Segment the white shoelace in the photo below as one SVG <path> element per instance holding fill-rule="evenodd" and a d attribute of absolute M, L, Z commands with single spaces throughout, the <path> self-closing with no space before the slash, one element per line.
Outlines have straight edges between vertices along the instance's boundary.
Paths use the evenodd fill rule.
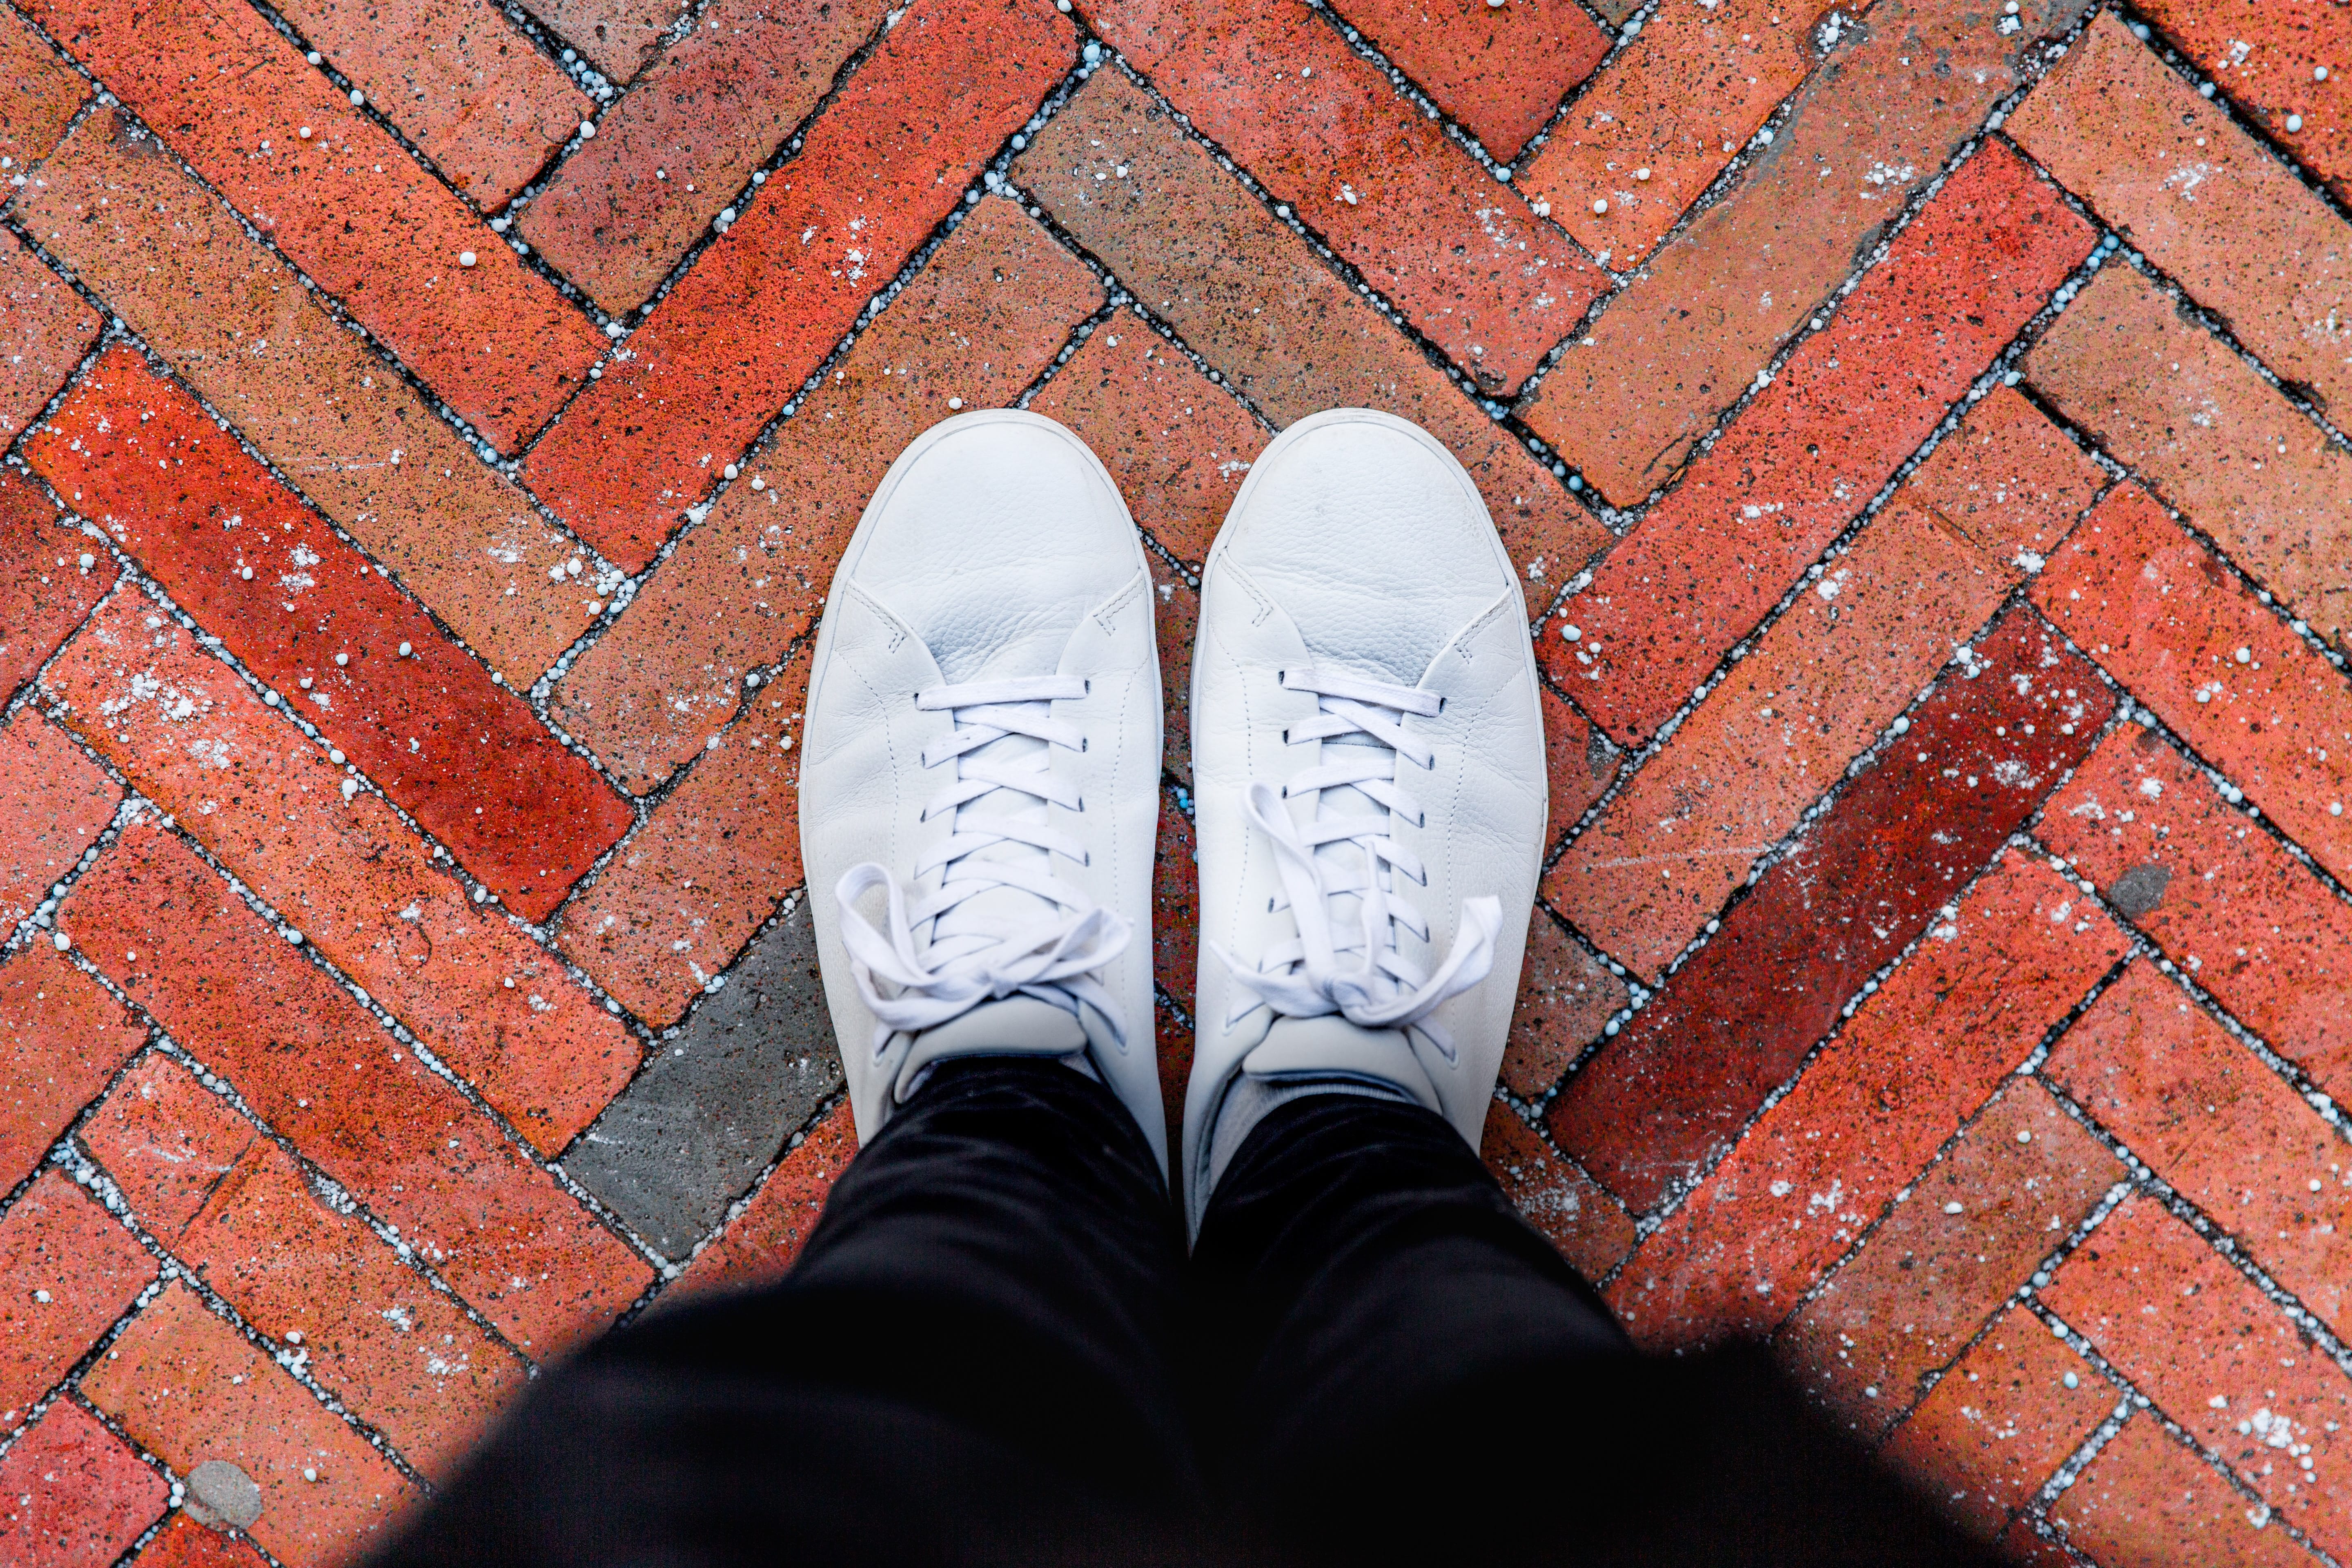
<path fill-rule="evenodd" d="M 1049 826 L 1049 805 L 1083 810 L 1076 786 L 1051 768 L 1050 748 L 1083 751 L 1087 740 L 1077 726 L 1052 718 L 1050 703 L 1086 696 L 1087 681 L 1081 677 L 1047 676 L 972 681 L 918 692 L 918 708 L 950 711 L 953 732 L 921 753 L 926 769 L 954 762 L 955 779 L 924 806 L 923 819 L 954 812 L 949 838 L 918 861 L 908 884 L 870 860 L 847 869 L 835 886 L 844 937 L 861 994 L 877 1019 L 873 1048 L 878 1057 L 893 1034 L 934 1028 L 988 1001 L 1025 994 L 1077 1016 L 1082 1004 L 1100 1016 L 1119 1049 L 1127 1047 L 1124 1013 L 1096 975 L 1131 939 L 1130 922 L 1053 875 L 1053 856 L 1087 863 L 1086 846 Z M 856 900 L 877 886 L 887 889 L 887 936 L 853 907 Z M 915 890 L 934 869 L 941 873 L 935 891 Z"/>
<path fill-rule="evenodd" d="M 1323 669 L 1283 671 L 1283 688 L 1318 696 L 1318 715 L 1287 730 L 1287 741 L 1343 742 L 1323 747 L 1321 764 L 1300 772 L 1281 787 L 1253 781 L 1243 793 L 1245 816 L 1272 841 L 1284 891 L 1272 907 L 1292 909 L 1298 934 L 1270 948 L 1255 969 L 1212 944 L 1240 986 L 1229 1024 L 1263 1004 L 1278 1015 L 1305 1017 L 1336 1013 L 1364 1028 L 1417 1028 L 1453 1061 L 1453 1043 L 1429 1016 L 1437 1006 L 1486 977 L 1501 925 L 1499 898 L 1483 895 L 1463 900 L 1464 926 L 1436 973 L 1424 977 L 1397 949 L 1398 928 L 1426 942 L 1431 933 L 1423 914 L 1397 890 L 1397 879 L 1426 886 L 1423 862 L 1390 835 L 1392 819 L 1423 825 L 1423 808 L 1396 776 L 1400 756 L 1424 770 L 1434 766 L 1434 750 L 1402 728 L 1404 715 L 1434 716 L 1442 700 L 1433 693 Z M 1295 823 L 1284 799 L 1314 797 L 1316 809 L 1306 826 Z M 1360 919 L 1346 920 L 1341 899 L 1354 899 Z"/>

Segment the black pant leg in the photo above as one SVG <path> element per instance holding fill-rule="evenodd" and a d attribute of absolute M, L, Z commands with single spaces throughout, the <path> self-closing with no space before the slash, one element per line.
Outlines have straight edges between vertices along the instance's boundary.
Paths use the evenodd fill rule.
<path fill-rule="evenodd" d="M 1255 1517 L 1305 1554 L 1333 1563 L 1667 1564 L 1959 1565 L 1987 1562 L 1790 1392 L 1754 1348 L 1679 1360 L 1637 1356 L 1594 1293 L 1517 1214 L 1474 1154 L 1442 1119 L 1416 1107 L 1331 1094 L 1284 1104 L 1255 1129 L 1213 1194 L 1194 1250 L 1206 1358 L 1196 1379 L 1220 1404 L 1204 1429 L 1204 1458 Z"/>

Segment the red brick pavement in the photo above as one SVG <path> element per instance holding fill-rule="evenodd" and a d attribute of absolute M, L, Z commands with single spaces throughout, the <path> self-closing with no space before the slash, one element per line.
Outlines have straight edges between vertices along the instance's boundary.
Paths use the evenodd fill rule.
<path fill-rule="evenodd" d="M 814 975 L 793 801 L 808 638 L 846 528 L 894 452 L 955 408 L 1024 405 L 1068 422 L 1102 453 L 1152 543 L 1171 709 L 1157 951 L 1165 1074 L 1181 1083 L 1194 950 L 1183 676 L 1202 564 L 1223 508 L 1269 435 L 1321 406 L 1366 403 L 1421 419 L 1470 467 L 1527 581 L 1547 686 L 1554 840 L 1486 1155 L 1507 1192 L 1654 1348 L 1759 1333 L 1839 1419 L 2019 1562 L 2115 1567 L 2349 1560 L 2352 898 L 2352 11 L 2333 0 L 1876 0 L 1819 13 L 1747 0 L 919 0 L 918 5 L 299 0 L 12 0 L 0 17 L 0 1557 L 15 1564 L 341 1563 L 446 1470 L 542 1361 L 667 1294 L 774 1277 L 855 1150 Z M 248 1484 L 265 1506 L 243 1529 L 215 1505 Z"/>

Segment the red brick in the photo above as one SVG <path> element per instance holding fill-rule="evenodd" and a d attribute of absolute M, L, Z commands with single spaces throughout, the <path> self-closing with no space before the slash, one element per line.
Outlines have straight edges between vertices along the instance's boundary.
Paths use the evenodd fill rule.
<path fill-rule="evenodd" d="M 1916 0 L 1880 0 L 1856 39 L 1811 77 L 1772 145 L 1758 154 L 1736 187 L 1650 259 L 1645 270 L 1550 370 L 1525 418 L 1611 500 L 1630 505 L 1662 484 L 1794 333 L 1871 251 L 1918 183 L 1933 177 L 2020 79 L 2041 37 L 2072 24 L 2084 0 L 2028 0 L 2018 34 L 2000 35 L 1990 0 L 1948 5 Z M 1916 309 L 1950 340 L 1936 345 L 1923 321 L 1896 331 L 1896 342 L 1874 347 L 1849 334 L 1814 357 L 1853 356 L 1865 385 L 1831 391 L 1832 434 L 1852 421 L 1852 437 L 1865 447 L 1908 426 L 1869 406 L 1892 396 L 1940 405 L 1956 395 L 2089 248 L 2088 231 L 2038 192 L 2025 205 L 2038 218 L 2040 240 L 2021 245 L 2028 231 L 1994 234 L 1990 255 L 1970 254 L 1965 236 L 1978 225 L 2014 223 L 2021 212 L 2000 212 L 2032 178 L 2006 171 L 1992 211 L 1952 215 L 1945 235 L 1963 247 L 1914 282 Z M 1859 455 L 1849 512 L 1926 434 L 1924 427 L 1885 459 Z M 1769 444 L 1793 453 L 1811 433 L 1782 430 Z M 2012 162 L 1990 146 L 1972 161 Z M 1931 363 L 1942 357 L 1967 363 L 1937 371 Z M 1969 277 L 1966 302 L 1949 283 Z"/>
<path fill-rule="evenodd" d="M 217 1459 L 236 1465 L 259 1488 L 263 1506 L 248 1532 L 256 1542 L 290 1568 L 341 1562 L 367 1544 L 413 1496 L 412 1489 L 391 1463 L 261 1351 L 208 1310 L 186 1287 L 173 1283 L 134 1320 L 81 1383 L 90 1402 L 120 1421 L 131 1438 L 184 1477 L 199 1463 Z"/>
<path fill-rule="evenodd" d="M 482 462 L 418 396 L 307 296 L 298 277 L 247 237 L 237 219 L 184 175 L 160 145 L 110 110 L 86 119 L 17 193 L 14 214 L 268 458 L 507 678 L 525 687 L 587 628 L 577 592 L 551 584 L 549 571 L 576 552 L 571 541 L 544 524 L 520 490 Z M 107 359 L 82 384 L 102 387 L 123 376 L 124 359 Z"/>
<path fill-rule="evenodd" d="M 2083 1560 L 2072 1553 L 2054 1534 L 2044 1536 L 2037 1527 L 2034 1517 L 2030 1512 L 2010 1526 L 1993 1545 L 2002 1560 L 2020 1568 L 2080 1568 Z"/>
<path fill-rule="evenodd" d="M 1770 629 L 1551 869 L 1543 895 L 1612 956 L 1646 976 L 1657 977 L 1812 802 L 1843 776 L 1847 763 L 1882 731 L 1996 608 L 2016 579 L 2012 569 L 1990 561 L 1931 512 L 1898 500 L 1867 526 Z"/>
<path fill-rule="evenodd" d="M 1560 1079 L 1586 1046 L 1600 1037 L 1606 1021 L 1624 1007 L 1629 995 L 1626 984 L 1570 938 L 1549 910 L 1538 906 L 1531 917 L 1512 1024 L 1501 1070 L 1502 1081 L 1517 1094 L 1531 1100 L 1541 1096 Z"/>
<path fill-rule="evenodd" d="M 697 15 L 693 29 L 597 122 L 597 135 L 566 161 L 524 211 L 519 231 L 544 258 L 610 312 L 640 305 L 827 92 L 843 65 L 883 22 L 884 0 L 840 0 L 818 5 L 772 5 L 765 0 L 720 0 Z"/>
<path fill-rule="evenodd" d="M 830 1188 L 858 1148 L 852 1118 L 845 1103 L 838 1105 L 808 1131 L 803 1141 L 785 1153 L 772 1174 L 718 1237 L 695 1257 L 675 1288 L 681 1292 L 750 1288 L 774 1282 L 788 1271 L 819 1217 Z"/>
<path fill-rule="evenodd" d="M 366 791 L 343 798 L 343 774 L 314 743 L 264 707 L 229 669 L 197 651 L 190 636 L 144 599 L 125 595 L 104 610 L 51 668 L 45 684 L 70 707 L 66 720 L 235 874 L 472 1085 L 545 1154 L 561 1151 L 604 1107 L 635 1071 L 641 1053 L 625 1027 L 499 912 L 476 904 L 381 798 Z M 501 832 L 530 835 L 533 801 L 518 778 L 517 798 L 490 804 Z M 477 679 L 483 696 L 514 700 Z"/>
<path fill-rule="evenodd" d="M 460 190 L 489 211 L 504 206 L 595 110 L 595 104 L 488 0 L 398 0 L 394 5 L 352 0 L 289 0 L 278 10 L 327 64 L 348 78 Z"/>
<path fill-rule="evenodd" d="M 1338 404 L 1371 406 L 1413 419 L 1446 444 L 1476 480 L 1513 560 L 1531 581 L 1556 583 L 1570 578 L 1608 535 L 1532 454 L 1428 363 L 1391 323 L 1329 271 L 1308 247 L 1176 125 L 1168 111 L 1115 70 L 1097 72 L 1014 163 L 1014 177 L 1133 291 L 1272 421 L 1281 426 Z"/>
<path fill-rule="evenodd" d="M 1561 99 L 1587 78 L 1611 47 L 1611 39 L 1572 0 L 1529 0 L 1517 6 L 1495 7 L 1489 0 L 1351 0 L 1345 16 L 1366 29 L 1381 51 L 1499 161 L 1509 162 L 1550 119 Z"/>
<path fill-rule="evenodd" d="M 2224 773 L 2252 800 L 2339 878 L 2352 878 L 2352 819 L 2339 810 L 2352 796 L 2352 689 L 2343 675 L 2304 645 L 2137 486 L 2127 483 L 2113 490 L 2055 557 L 2032 589 L 2035 601 L 2057 626 Z"/>
<path fill-rule="evenodd" d="M 102 1568 L 124 1552 L 167 1506 L 170 1492 L 164 1479 L 79 1405 L 60 1400 L 0 1458 L 0 1557 L 23 1568 Z"/>
<path fill-rule="evenodd" d="M 2209 103 L 2111 13 L 2101 13 L 2069 54 L 2011 117 L 2006 130 L 2025 150 L 2202 304 L 2229 319 L 2241 342 L 2288 382 L 2307 384 L 2339 411 L 2352 402 L 2352 360 L 2339 318 L 2352 312 L 2352 234 L 2326 205 L 2217 105 Z"/>
<path fill-rule="evenodd" d="M 2224 803 L 2210 779 L 2151 731 L 2132 724 L 2115 733 L 2049 804 L 2037 830 L 2042 841 L 2067 856 L 2177 962 L 2242 1020 L 2339 1099 L 2352 1100 L 2352 934 L 2342 900 L 2242 811 Z"/>
<path fill-rule="evenodd" d="M 1302 0 L 1097 0 L 1088 18 L 1188 119 L 1321 237 L 1488 394 L 1507 395 L 1523 384 L 1559 339 L 1574 328 L 1606 279 L 1580 251 L 1538 220 L 1522 197 L 1485 172 Z"/>
<path fill-rule="evenodd" d="M 94 343 L 100 328 L 99 318 L 71 288 L 13 235 L 0 249 L 0 439 L 14 440 L 59 389 Z"/>
<path fill-rule="evenodd" d="M 805 700 L 809 653 L 805 647 L 783 671 L 747 695 L 740 721 L 710 741 L 712 751 L 605 865 L 596 883 L 567 910 L 559 940 L 564 950 L 629 1010 L 656 1026 L 674 1023 L 715 975 L 724 970 L 803 875 L 797 806 L 797 740 Z"/>
<path fill-rule="evenodd" d="M 108 993 L 43 942 L 0 964 L 0 1183 L 11 1188 L 34 1170 L 52 1143 L 145 1037 L 145 1033 Z"/>
<path fill-rule="evenodd" d="M 113 585 L 119 574 L 113 559 L 98 542 L 57 522 L 57 508 L 20 471 L 0 468 L 0 524 L 12 546 L 0 553 L 0 701 L 5 701 L 48 658 Z M 92 556 L 89 567 L 79 564 L 83 554 Z"/>
<path fill-rule="evenodd" d="M 556 690 L 550 711 L 565 731 L 597 752 L 632 791 L 647 792 L 698 753 L 738 709 L 744 673 L 778 661 L 815 622 L 838 555 L 888 462 L 920 431 L 949 415 L 950 399 L 970 409 L 1007 405 L 1054 359 L 1075 321 L 1098 307 L 1102 291 L 1091 275 L 1012 204 L 988 197 L 977 205 L 768 446 L 745 458 L 742 477 L 651 578 L 609 633 L 579 658 Z"/>
<path fill-rule="evenodd" d="M 1192 784 L 1190 705 L 1192 663 L 1200 605 L 1199 591 L 1158 557 L 1146 552 L 1157 597 L 1154 624 L 1160 670 L 1164 712 L 1162 762 L 1163 773 L 1189 788 Z"/>
<path fill-rule="evenodd" d="M 1680 705 L 1722 655 L 1751 629 L 1941 420 L 1946 410 L 2090 247 L 2093 235 L 2013 154 L 1992 143 L 1957 172 L 1823 331 L 1809 339 L 1669 498 L 1651 510 L 1595 572 L 1592 585 L 1560 612 L 1583 630 L 1589 664 L 1540 637 L 1546 670 L 1611 733 L 1625 742 L 1645 738 Z M 1962 295 L 1949 286 L 1953 275 L 1972 275 L 1982 286 Z M 1596 388 L 1592 406 L 1624 407 Z M 1547 436 L 1540 404 L 1528 417 Z M 1556 371 L 1546 389 L 1568 388 Z"/>
<path fill-rule="evenodd" d="M 1000 0 L 958 8 L 940 0 L 918 0 L 808 132 L 803 152 L 769 180 L 735 226 L 709 247 L 630 339 L 601 381 L 578 399 L 526 464 L 532 488 L 585 538 L 631 570 L 640 567 L 815 366 L 940 221 L 996 146 L 1024 121 L 1071 62 L 1075 30 L 1042 0 Z"/>
<path fill-rule="evenodd" d="M 239 1113 L 224 1095 L 212 1091 L 173 1060 L 153 1054 L 128 1071 L 78 1132 L 78 1141 L 116 1182 L 134 1220 L 168 1247 L 176 1242 L 231 1171 L 264 1135 Z"/>
<path fill-rule="evenodd" d="M 1539 686 L 1539 699 L 1544 717 L 1549 795 L 1548 837 L 1561 842 L 1615 777 L 1622 757 L 1620 751 L 1592 727 L 1579 711 L 1548 686 Z"/>
<path fill-rule="evenodd" d="M 0 1426 L 14 1427 L 158 1274 L 158 1265 L 128 1231 L 62 1173 L 44 1173 L 0 1219 Z"/>
<path fill-rule="evenodd" d="M 1879 1457 L 1927 1492 L 1971 1533 L 1990 1542 L 2117 1405 L 2117 1392 L 2084 1359 L 2023 1308 L 2012 1308 L 2001 1316 L 1893 1434 Z"/>
<path fill-rule="evenodd" d="M 136 1568 L 267 1568 L 266 1561 L 247 1543 L 197 1523 L 184 1511 L 173 1515 L 132 1561 Z"/>
<path fill-rule="evenodd" d="M 1635 1225 L 1622 1206 L 1572 1163 L 1550 1149 L 1538 1133 L 1500 1100 L 1491 1105 L 1485 1125 L 1481 1152 L 1486 1164 L 1521 1213 L 1588 1279 L 1600 1278 L 1633 1248 Z"/>
<path fill-rule="evenodd" d="M 0 13 L 0 179 L 11 178 L 47 154 L 64 133 L 73 116 L 90 95 L 86 80 L 60 59 L 14 9 Z"/>
<path fill-rule="evenodd" d="M 2126 939 L 2086 898 L 2039 863 L 2008 854 L 1962 900 L 1958 919 L 1937 928 L 1683 1206 L 1646 1239 L 1611 1289 L 1612 1304 L 1640 1342 L 1673 1346 L 1766 1328 L 1779 1321 L 1934 1153 L 2126 952 Z"/>
<path fill-rule="evenodd" d="M 2127 1568 L 2312 1568 L 2319 1561 L 2292 1538 L 2263 1505 L 2251 1504 L 2206 1462 L 2147 1415 L 2135 1415 L 2119 1430 L 2049 1511 L 2064 1529 L 2067 1543 L 2098 1563 Z"/>
<path fill-rule="evenodd" d="M 63 927 L 191 1052 L 230 1079 L 258 1113 L 409 1240 L 422 1258 L 527 1353 L 545 1358 L 608 1322 L 652 1280 L 651 1270 L 516 1149 L 485 1116 L 373 1023 L 352 998 L 248 912 L 194 856 L 147 822 L 132 826 L 67 901 Z"/>
<path fill-rule="evenodd" d="M 2330 1327 L 2345 1326 L 2352 1267 L 2352 1186 L 2343 1142 L 2327 1122 L 2247 1047 L 2231 1037 L 2178 985 L 2144 963 L 2133 964 L 2054 1047 L 2043 1071 L 2177 1192 L 2213 1217 L 2268 1274 Z"/>
<path fill-rule="evenodd" d="M 2108 483 L 2106 472 L 2021 394 L 2004 385 L 1995 385 L 1905 480 L 1906 498 L 1933 510 L 1993 559 L 2009 563 L 2052 553 Z"/>
<path fill-rule="evenodd" d="M 2025 365 L 2034 384 L 2068 418 L 2093 432 L 2102 447 L 2218 541 L 2241 567 L 2273 589 L 2326 637 L 2352 652 L 2352 545 L 2340 522 L 2352 508 L 2352 459 L 2229 347 L 2184 316 L 2153 282 L 2125 266 L 2105 268 L 2030 353 Z"/>
<path fill-rule="evenodd" d="M 1703 193 L 1816 62 L 1812 9 L 1781 5 L 1775 0 L 1718 0 L 1717 6 L 1662 5 L 1573 104 L 1525 171 L 1522 188 L 1550 204 L 1554 219 L 1588 249 L 1619 270 L 1632 269 Z M 1866 0 L 1849 14 L 1855 20 L 1870 8 Z"/>
<path fill-rule="evenodd" d="M 581 55 L 617 85 L 630 81 L 659 47 L 677 14 L 664 0 L 546 0 L 535 12 L 565 41 L 576 46 Z"/>
<path fill-rule="evenodd" d="M 69 875 L 111 819 L 122 792 L 66 735 L 28 707 L 0 729 L 0 930 L 13 931 L 48 895 L 51 887 Z"/>
<path fill-rule="evenodd" d="M 2283 1312 L 2184 1224 L 2151 1200 L 2134 1198 L 2110 1215 L 2070 1258 L 2043 1294 L 2044 1301 L 2196 1439 L 2329 1552 L 2340 1555 L 2352 1531 L 2352 1510 L 2346 1508 L 2352 1465 L 2352 1383 Z"/>
<path fill-rule="evenodd" d="M 1985 1323 L 2126 1174 L 2122 1164 L 2038 1083 L 2026 1079 L 2003 1089 L 1950 1149 L 1912 1185 L 1886 1219 L 1783 1331 L 1780 1347 L 1808 1376 L 1809 1386 L 1864 1437 L 1874 1437 L 1905 1415 L 1931 1374 L 1949 1365 Z M 1969 1365 L 1966 1362 L 1937 1387 L 1949 1389 Z"/>
<path fill-rule="evenodd" d="M 2328 0 L 2147 0 L 2135 11 L 2162 32 L 2200 70 L 2210 76 L 2255 125 L 2329 184 L 2339 197 L 2352 197 L 2352 116 L 2347 116 L 2343 89 L 2335 84 L 2345 67 L 2343 25 Z M 2316 68 L 2329 67 L 2329 81 L 2315 79 Z M 2300 118 L 2300 128 L 2288 130 L 2288 116 Z"/>
<path fill-rule="evenodd" d="M 171 148 L 499 448 L 515 450 L 554 414 L 604 348 L 601 333 L 378 126 L 352 105 L 255 10 L 222 0 L 171 0 L 133 12 L 93 0 L 31 0 L 32 14 L 140 117 L 167 132 Z"/>

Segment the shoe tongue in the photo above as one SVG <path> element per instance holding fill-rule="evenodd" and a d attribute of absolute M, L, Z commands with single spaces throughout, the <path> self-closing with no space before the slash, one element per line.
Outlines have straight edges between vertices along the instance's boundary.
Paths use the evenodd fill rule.
<path fill-rule="evenodd" d="M 1019 888 L 998 886 L 966 899 L 938 920 L 932 939 L 970 934 L 994 936 L 1057 916 L 1054 902 Z M 1034 827 L 1047 822 L 1049 808 L 1041 799 L 1001 787 L 961 806 L 959 826 L 964 831 L 986 831 L 992 820 L 1016 821 Z M 969 876 L 977 862 L 1016 867 L 1035 880 L 1052 874 L 1049 854 L 1027 844 L 1007 841 L 991 846 L 960 860 L 950 873 Z M 1018 734 L 1006 735 L 967 754 L 967 764 L 980 763 L 1017 773 L 1045 758 L 1045 742 Z M 1042 711 L 1045 703 L 1030 705 Z"/>

